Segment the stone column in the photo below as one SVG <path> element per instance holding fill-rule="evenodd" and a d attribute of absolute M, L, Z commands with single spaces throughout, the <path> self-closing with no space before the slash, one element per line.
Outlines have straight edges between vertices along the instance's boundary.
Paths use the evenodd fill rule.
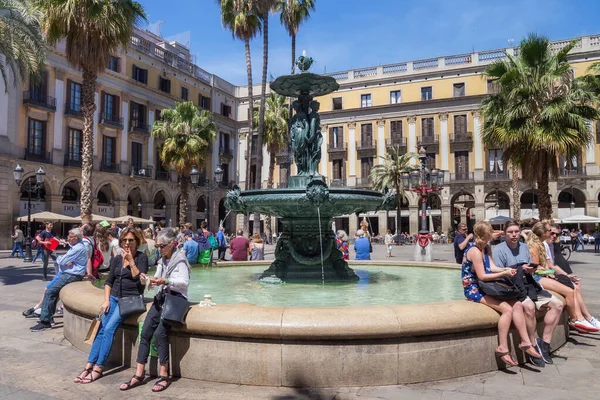
<path fill-rule="evenodd" d="M 129 95 L 123 94 L 121 106 L 121 115 L 123 119 L 123 128 L 121 132 L 121 150 L 120 159 L 123 164 L 123 162 L 127 163 L 128 157 L 128 151 L 127 153 L 128 145 L 129 119 L 129 103 L 131 99 Z"/>
<path fill-rule="evenodd" d="M 353 239 L 355 233 L 358 229 L 358 222 L 357 218 L 355 214 L 351 214 L 349 217 L 349 232 L 347 232 L 348 236 Z M 341 227 L 336 227 L 336 229 L 341 229 Z"/>
<path fill-rule="evenodd" d="M 115 217 L 117 218 L 123 216 L 128 215 L 127 205 L 127 200 L 114 200 L 114 209 Z M 134 206 L 133 204 L 134 209 L 138 206 L 134 204 Z"/>
<path fill-rule="evenodd" d="M 154 205 L 152 201 L 148 202 L 142 202 L 142 218 L 150 219 L 152 218 L 153 208 Z"/>
<path fill-rule="evenodd" d="M 349 175 L 347 183 L 349 187 L 354 187 L 356 184 L 356 165 L 357 161 L 356 144 L 356 131 L 355 133 L 356 125 L 355 121 L 348 123 L 348 160 L 348 167 Z"/>
<path fill-rule="evenodd" d="M 596 140 L 595 136 L 594 139 L 587 144 L 586 151 L 586 176 L 594 176 L 598 175 L 599 170 L 597 165 L 595 161 L 595 150 Z M 592 133 L 594 132 L 593 127 L 594 127 L 594 123 L 590 121 L 588 124 L 588 128 Z M 595 123 L 600 123 L 599 121 Z M 586 215 L 591 215 L 590 213 Z"/>
<path fill-rule="evenodd" d="M 420 228 L 420 215 L 419 217 L 420 201 L 418 205 L 410 205 L 409 208 L 409 229 L 408 233 L 411 235 L 418 232 Z"/>
<path fill-rule="evenodd" d="M 378 129 L 377 134 L 377 156 L 375 160 L 375 165 L 383 164 L 383 159 L 379 157 L 384 157 L 386 152 L 385 139 L 385 128 L 386 120 L 383 118 L 377 120 L 377 125 Z"/>
<path fill-rule="evenodd" d="M 155 117 L 154 111 L 157 106 L 153 104 L 149 107 L 148 116 L 148 124 L 150 128 L 150 132 L 148 140 L 147 159 L 147 163 L 148 167 L 154 167 L 154 138 L 152 134 L 152 128 L 154 121 L 154 115 Z"/>
<path fill-rule="evenodd" d="M 441 169 L 445 171 L 449 171 L 449 145 L 448 122 L 448 112 L 444 112 L 439 114 L 440 124 L 440 132 L 439 145 L 441 161 Z"/>
<path fill-rule="evenodd" d="M 485 204 L 483 203 L 475 203 L 475 218 L 476 222 L 483 221 L 485 220 Z"/>
<path fill-rule="evenodd" d="M 586 200 L 585 203 L 585 214 L 589 216 L 597 217 L 598 215 L 598 201 L 596 200 Z"/>
<path fill-rule="evenodd" d="M 448 230 L 452 225 L 452 209 L 450 205 L 442 205 L 442 220 L 441 218 L 442 233 L 446 233 L 447 235 Z"/>
<path fill-rule="evenodd" d="M 62 208 L 62 195 L 60 194 L 46 194 L 46 210 L 54 213 L 61 214 L 63 213 Z M 34 233 L 33 231 L 32 234 Z"/>
<path fill-rule="evenodd" d="M 475 169 L 474 178 L 476 181 L 480 181 L 484 179 L 483 163 L 484 157 L 483 146 L 481 132 L 481 126 L 480 115 L 479 111 L 475 110 L 476 111 L 472 111 L 473 121 L 473 152 L 475 163 Z"/>
<path fill-rule="evenodd" d="M 247 146 L 247 139 L 246 135 L 240 135 L 238 150 L 237 154 L 238 166 L 238 181 L 241 188 L 245 188 L 245 182 L 247 181 L 246 172 L 247 163 L 251 161 L 246 159 L 247 155 L 245 154 Z"/>
<path fill-rule="evenodd" d="M 384 211 L 379 211 L 377 212 L 378 222 L 378 230 L 379 234 L 384 235 L 386 234 L 388 227 L 388 212 Z"/>
<path fill-rule="evenodd" d="M 416 124 L 416 116 L 408 116 L 408 133 L 407 152 L 412 152 L 417 153 L 417 149 Z M 417 161 L 414 157 L 410 162 L 411 165 L 416 165 Z M 412 229 L 412 222 L 411 227 Z"/>
<path fill-rule="evenodd" d="M 54 133 L 53 150 L 63 151 L 63 136 L 64 134 L 63 127 L 65 100 L 66 99 L 64 85 L 65 71 L 55 68 L 55 87 L 54 96 L 56 100 L 56 111 L 54 115 L 54 120 L 53 129 Z M 63 157 L 59 157 L 61 162 Z"/>

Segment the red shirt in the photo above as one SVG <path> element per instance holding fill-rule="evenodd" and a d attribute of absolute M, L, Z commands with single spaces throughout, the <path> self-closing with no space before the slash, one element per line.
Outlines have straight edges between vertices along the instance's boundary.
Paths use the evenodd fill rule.
<path fill-rule="evenodd" d="M 241 236 L 237 236 L 231 240 L 230 245 L 230 250 L 232 254 L 232 260 L 237 261 L 247 261 L 248 257 L 249 241 L 247 238 Z"/>

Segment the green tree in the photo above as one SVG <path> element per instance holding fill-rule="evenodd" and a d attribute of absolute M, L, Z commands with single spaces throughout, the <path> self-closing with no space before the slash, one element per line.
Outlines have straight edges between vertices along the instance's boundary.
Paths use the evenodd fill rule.
<path fill-rule="evenodd" d="M 270 157 L 269 164 L 269 169 L 267 185 L 268 188 L 273 188 L 274 184 L 274 173 L 276 161 L 276 154 L 282 149 L 287 148 L 288 142 L 288 137 L 287 130 L 289 118 L 289 109 L 286 103 L 286 98 L 277 94 L 272 92 L 267 98 L 266 102 L 265 121 L 264 142 L 269 152 Z M 271 215 L 265 216 L 265 233 L 269 239 L 272 231 L 271 222 Z M 254 107 L 253 118 L 257 123 L 259 116 L 259 110 Z"/>
<path fill-rule="evenodd" d="M 66 58 L 73 67 L 82 71 L 82 84 L 81 109 L 84 120 L 83 127 L 82 150 L 81 211 L 83 220 L 89 220 L 92 210 L 92 198 L 93 136 L 93 117 L 96 107 L 94 100 L 98 74 L 105 70 L 109 63 L 111 55 L 120 47 L 127 48 L 134 26 L 147 19 L 143 8 L 138 2 L 129 0 L 110 1 L 102 0 L 33 0 L 35 7 L 43 13 L 42 30 L 52 46 L 62 39 L 66 39 Z"/>
<path fill-rule="evenodd" d="M 281 12 L 280 17 L 280 21 L 291 37 L 291 72 L 293 75 L 295 71 L 296 49 L 296 37 L 298 33 L 299 27 L 303 21 L 307 20 L 310 16 L 310 11 L 315 9 L 316 0 L 278 0 L 276 6 L 278 11 Z"/>
<path fill-rule="evenodd" d="M 262 29 L 261 21 L 254 6 L 251 1 L 231 0 L 218 0 L 220 6 L 222 23 L 224 27 L 231 31 L 233 37 L 244 41 L 245 49 L 247 73 L 249 105 L 254 104 L 253 97 L 253 85 L 250 42 Z M 247 143 L 246 152 L 248 161 L 246 164 L 246 190 L 250 189 L 250 178 L 252 146 L 252 138 L 254 127 L 252 118 L 248 118 L 248 133 L 246 137 Z M 244 232 L 249 232 L 249 220 L 248 215 L 244 215 Z"/>
<path fill-rule="evenodd" d="M 394 189 L 396 194 L 397 217 L 396 220 L 396 233 L 401 233 L 401 212 L 402 200 L 405 194 L 404 187 L 402 183 L 402 174 L 409 171 L 415 167 L 410 165 L 411 160 L 418 156 L 414 153 L 408 153 L 402 154 L 399 147 L 388 148 L 387 153 L 383 156 L 379 156 L 383 163 L 374 166 L 371 170 L 370 175 L 371 182 L 375 190 L 383 191 L 385 188 Z"/>
<path fill-rule="evenodd" d="M 47 46 L 41 32 L 40 26 L 41 12 L 32 7 L 30 0 L 0 0 L 0 55 L 4 55 L 4 60 L 0 60 L 0 73 L 4 83 L 5 90 L 7 93 L 10 82 L 8 71 L 11 71 L 14 78 L 12 85 L 28 76 L 35 81 L 40 78 L 46 59 Z"/>
<path fill-rule="evenodd" d="M 484 103 L 484 118 L 483 141 L 487 144 L 498 145 L 504 149 L 503 158 L 520 167 L 524 180 L 537 183 L 540 218 L 544 219 L 552 217 L 552 205 L 549 193 L 549 179 L 558 177 L 558 156 L 572 157 L 578 155 L 581 151 L 592 139 L 588 121 L 597 119 L 598 113 L 593 104 L 593 95 L 573 78 L 571 67 L 567 59 L 567 54 L 576 44 L 576 40 L 557 52 L 552 52 L 549 40 L 545 37 L 531 34 L 521 42 L 518 56 L 508 55 L 487 67 L 484 74 L 489 79 L 493 79 L 500 87 L 499 93 L 488 97 Z"/>
<path fill-rule="evenodd" d="M 163 141 L 160 151 L 161 159 L 165 168 L 169 169 L 173 167 L 176 171 L 180 179 L 180 207 L 179 224 L 185 223 L 187 218 L 187 207 L 188 195 L 189 173 L 194 165 L 203 170 L 209 147 L 215 139 L 217 129 L 210 112 L 206 110 L 200 111 L 191 101 L 186 102 L 178 102 L 174 109 L 162 109 L 161 114 L 162 120 L 155 121 L 152 127 L 152 135 Z"/>

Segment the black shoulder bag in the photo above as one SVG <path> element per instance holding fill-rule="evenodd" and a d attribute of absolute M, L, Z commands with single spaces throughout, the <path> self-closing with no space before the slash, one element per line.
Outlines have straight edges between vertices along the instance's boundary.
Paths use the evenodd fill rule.
<path fill-rule="evenodd" d="M 119 295 L 119 309 L 121 318 L 124 320 L 129 316 L 133 314 L 140 314 L 146 311 L 143 295 L 139 295 L 127 297 L 122 297 L 122 281 L 123 265 L 122 263 L 119 282 L 120 286 Z"/>
<path fill-rule="evenodd" d="M 485 281 L 478 279 L 478 285 L 484 295 L 492 296 L 493 297 L 504 300 L 516 300 L 523 301 L 528 296 L 521 282 L 518 282 L 518 274 L 513 278 L 502 278 L 490 281 Z M 485 257 L 490 257 L 486 252 Z"/>
<path fill-rule="evenodd" d="M 172 326 L 184 326 L 186 316 L 189 310 L 190 304 L 184 296 L 180 294 L 172 294 L 169 288 L 166 293 L 165 298 L 162 308 L 161 317 L 162 321 Z M 174 270 L 177 264 L 167 271 L 166 280 Z"/>

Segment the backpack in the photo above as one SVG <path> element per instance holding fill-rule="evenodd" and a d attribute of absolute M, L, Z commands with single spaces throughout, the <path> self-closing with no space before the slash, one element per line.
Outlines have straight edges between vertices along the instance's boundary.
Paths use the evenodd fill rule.
<path fill-rule="evenodd" d="M 215 235 L 210 234 L 208 237 L 208 241 L 210 244 L 213 250 L 217 250 L 219 247 L 219 245 L 217 241 L 214 236 Z"/>
<path fill-rule="evenodd" d="M 212 251 L 212 249 L 207 249 L 205 250 L 200 252 L 198 257 L 197 262 L 200 264 L 206 265 L 210 263 L 210 259 Z"/>
<path fill-rule="evenodd" d="M 91 239 L 87 237 L 84 237 L 83 240 L 87 240 L 92 246 L 93 250 L 91 258 L 92 271 L 92 275 L 97 278 L 99 277 L 99 270 L 102 265 L 103 265 L 104 261 L 104 257 L 101 251 L 96 247 Z"/>
<path fill-rule="evenodd" d="M 36 239 L 33 239 L 31 243 L 31 247 L 34 248 L 35 248 L 39 245 L 38 244 Z"/>

